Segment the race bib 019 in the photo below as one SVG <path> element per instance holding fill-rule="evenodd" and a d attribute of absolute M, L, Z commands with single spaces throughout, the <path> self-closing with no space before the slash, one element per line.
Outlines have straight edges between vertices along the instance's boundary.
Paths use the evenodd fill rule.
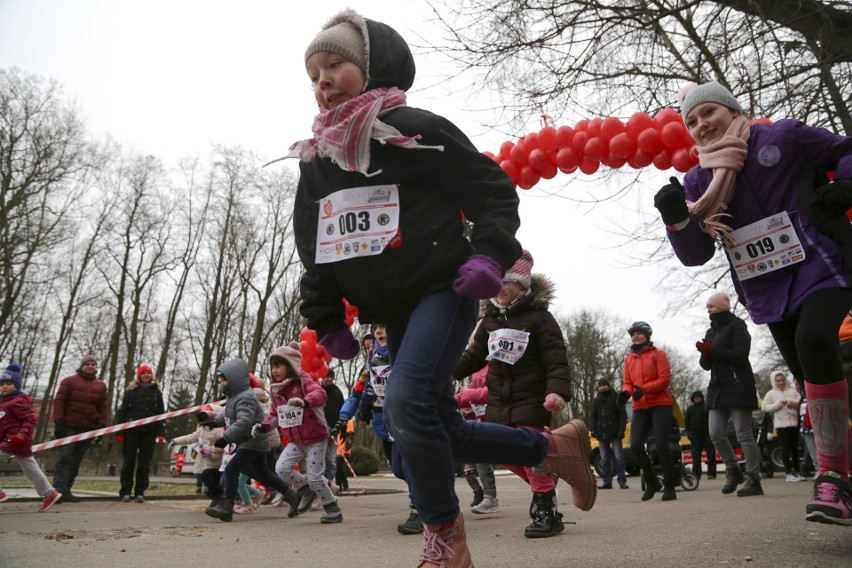
<path fill-rule="evenodd" d="M 387 246 L 395 246 L 399 227 L 399 191 L 397 185 L 379 185 L 344 189 L 333 193 L 320 201 L 317 231 L 315 260 L 317 264 L 331 263 L 354 258 L 381 254 Z"/>
<path fill-rule="evenodd" d="M 782 212 L 765 218 L 734 231 L 729 235 L 738 244 L 726 248 L 728 256 L 736 274 L 741 281 L 757 277 L 802 262 L 805 258 L 805 253 L 787 212 Z"/>

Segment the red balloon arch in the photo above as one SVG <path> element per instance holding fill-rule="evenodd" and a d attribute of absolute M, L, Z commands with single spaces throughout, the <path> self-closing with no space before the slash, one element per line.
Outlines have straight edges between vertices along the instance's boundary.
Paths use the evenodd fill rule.
<path fill-rule="evenodd" d="M 634 169 L 640 169 L 652 165 L 661 170 L 673 168 L 683 173 L 699 163 L 693 150 L 694 142 L 678 112 L 670 108 L 664 108 L 653 117 L 643 112 L 636 112 L 625 122 L 615 117 L 581 120 L 574 127 L 546 125 L 537 132 L 532 132 L 514 142 L 506 141 L 501 145 L 499 153 L 483 152 L 503 168 L 517 186 L 523 189 L 530 189 L 542 179 L 553 179 L 559 171 L 569 174 L 578 170 L 587 175 L 595 173 L 602 165 L 612 168 L 620 168 L 626 165 Z M 771 123 L 768 119 L 756 119 L 751 122 Z"/>

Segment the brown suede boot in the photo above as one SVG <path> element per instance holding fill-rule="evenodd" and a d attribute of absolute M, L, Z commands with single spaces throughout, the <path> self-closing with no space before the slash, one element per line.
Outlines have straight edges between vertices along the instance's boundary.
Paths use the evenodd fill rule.
<path fill-rule="evenodd" d="M 576 419 L 553 431 L 543 433 L 549 438 L 548 453 L 541 466 L 545 471 L 553 474 L 564 480 L 571 486 L 573 502 L 576 507 L 584 511 L 590 510 L 595 504 L 597 489 L 590 465 L 589 455 L 591 451 L 589 432 L 583 421 Z"/>
<path fill-rule="evenodd" d="M 461 512 L 455 522 L 448 526 L 424 524 L 424 550 L 420 557 L 421 561 L 417 568 L 474 568 L 467 545 L 463 516 Z"/>

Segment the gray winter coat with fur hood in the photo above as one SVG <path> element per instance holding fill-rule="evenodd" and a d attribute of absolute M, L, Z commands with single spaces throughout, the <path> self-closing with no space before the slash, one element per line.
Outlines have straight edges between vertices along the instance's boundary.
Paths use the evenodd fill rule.
<path fill-rule="evenodd" d="M 248 365 L 240 359 L 235 359 L 222 363 L 216 370 L 228 379 L 228 395 L 224 414 L 217 414 L 215 420 L 218 425 L 227 427 L 222 435 L 228 442 L 237 444 L 238 449 L 243 449 L 257 451 L 269 451 L 268 434 L 264 433 L 255 438 L 251 438 L 251 431 L 253 426 L 263 421 L 265 414 L 259 401 L 250 385 L 250 373 Z"/>
<path fill-rule="evenodd" d="M 474 373 L 488 363 L 489 369 L 486 378 L 489 398 L 484 421 L 504 424 L 516 424 L 550 426 L 552 414 L 543 407 L 546 394 L 558 393 L 568 402 L 572 396 L 572 382 L 566 347 L 561 329 L 548 308 L 553 296 L 554 284 L 543 275 L 533 274 L 529 293 L 507 308 L 499 308 L 489 301 L 483 302 L 484 316 L 475 334 L 473 342 L 463 354 L 452 375 L 460 379 Z M 495 359 L 487 362 L 489 334 L 503 327 L 530 332 L 529 342 L 523 356 L 512 365 Z"/>

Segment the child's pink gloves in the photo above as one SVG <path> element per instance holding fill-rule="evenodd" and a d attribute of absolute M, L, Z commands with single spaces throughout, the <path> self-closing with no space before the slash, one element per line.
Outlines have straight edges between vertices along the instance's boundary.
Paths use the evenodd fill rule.
<path fill-rule="evenodd" d="M 565 402 L 564 398 L 560 395 L 556 393 L 551 393 L 546 396 L 544 404 L 545 409 L 551 412 L 561 412 L 565 407 Z"/>
<path fill-rule="evenodd" d="M 467 296 L 475 300 L 493 298 L 501 291 L 504 272 L 501 265 L 492 257 L 482 254 L 473 254 L 459 269 L 459 275 L 453 284 L 453 288 L 456 293 Z"/>
<path fill-rule="evenodd" d="M 359 353 L 361 348 L 359 342 L 353 335 L 349 328 L 343 327 L 327 333 L 319 342 L 325 349 L 328 354 L 338 359 L 345 360 L 350 360 L 356 357 Z"/>

